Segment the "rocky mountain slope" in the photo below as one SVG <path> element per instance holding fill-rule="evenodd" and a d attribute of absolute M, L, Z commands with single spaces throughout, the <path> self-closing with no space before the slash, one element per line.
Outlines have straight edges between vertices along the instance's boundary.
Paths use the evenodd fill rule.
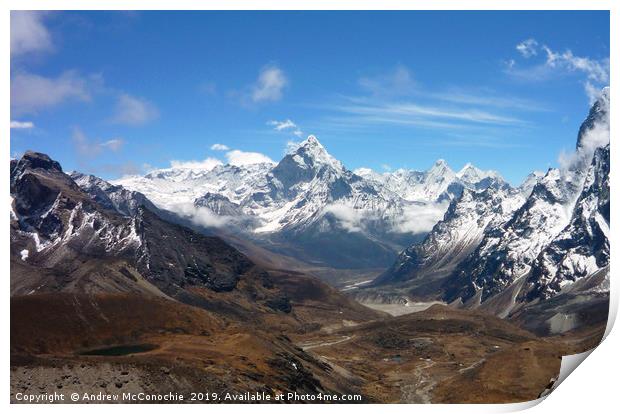
<path fill-rule="evenodd" d="M 483 302 L 516 284 L 525 282 L 527 286 L 513 290 L 527 290 L 516 295 L 516 301 L 546 299 L 560 292 L 560 287 L 592 274 L 607 264 L 609 215 L 604 212 L 608 209 L 609 181 L 609 90 L 605 89 L 580 128 L 575 152 L 567 163 L 558 169 L 550 169 L 534 188 L 524 205 L 505 223 L 487 235 L 475 252 L 462 263 L 456 276 L 449 284 L 447 300 L 475 301 Z M 554 266 L 563 268 L 560 272 L 554 270 Z"/>
<path fill-rule="evenodd" d="M 524 198 L 519 190 L 490 188 L 480 191 L 465 189 L 459 197 L 453 200 L 443 218 L 431 231 L 421 243 L 415 244 L 404 250 L 394 264 L 374 281 L 373 285 L 393 284 L 406 283 L 411 286 L 415 281 L 419 286 L 431 284 L 427 289 L 429 294 L 437 293 L 438 288 L 436 283 L 451 273 L 455 267 L 477 248 L 485 236 L 485 232 L 503 222 L 524 202 Z"/>
<path fill-rule="evenodd" d="M 158 210 L 152 202 L 140 192 L 128 190 L 121 186 L 113 185 L 106 181 L 93 175 L 88 175 L 77 172 L 70 172 L 69 175 L 73 180 L 82 190 L 90 195 L 91 199 L 103 207 L 110 210 L 115 211 L 124 216 L 132 216 L 138 213 L 139 207 L 144 207 L 152 211 Z"/>
<path fill-rule="evenodd" d="M 150 204 L 139 195 L 114 187 L 107 193 L 85 193 L 69 175 L 64 174 L 59 164 L 42 153 L 27 152 L 22 158 L 11 164 L 11 248 L 13 268 L 11 283 L 12 295 L 51 291 L 102 292 L 141 292 L 176 298 L 187 303 L 204 302 L 211 292 L 234 292 L 263 307 L 286 310 L 285 300 L 266 274 L 243 255 L 216 237 L 204 236 L 184 227 L 165 221 L 146 207 Z M 108 183 L 96 179 L 97 186 Z M 127 197 L 115 198 L 119 194 Z"/>
<path fill-rule="evenodd" d="M 529 300 L 540 298 L 546 299 L 558 293 L 581 278 L 591 275 L 608 266 L 610 257 L 609 236 L 610 210 L 610 192 L 609 181 L 610 159 L 610 147 L 608 145 L 595 151 L 591 164 L 587 171 L 585 181 L 569 223 L 539 255 L 533 265 L 522 294 Z"/>

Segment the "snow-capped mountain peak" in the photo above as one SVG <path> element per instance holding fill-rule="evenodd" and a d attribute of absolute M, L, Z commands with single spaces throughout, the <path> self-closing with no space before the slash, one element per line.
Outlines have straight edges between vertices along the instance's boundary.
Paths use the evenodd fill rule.
<path fill-rule="evenodd" d="M 125 216 L 135 216 L 140 207 L 146 207 L 153 211 L 157 208 L 140 192 L 128 190 L 119 185 L 114 185 L 96 176 L 84 174 L 75 171 L 68 174 L 83 191 L 90 195 L 91 199 L 103 207 L 121 214 Z"/>
<path fill-rule="evenodd" d="M 309 168 L 319 168 L 323 166 L 327 166 L 337 170 L 344 170 L 344 167 L 341 162 L 328 153 L 325 148 L 314 135 L 309 135 L 307 139 L 303 141 L 292 151 L 287 155 L 291 157 L 293 161 L 301 166 Z"/>
<path fill-rule="evenodd" d="M 538 171 L 534 171 L 528 175 L 521 184 L 518 188 L 523 195 L 527 197 L 531 192 L 534 187 L 545 175 L 545 173 Z"/>
<path fill-rule="evenodd" d="M 448 172 L 448 171 L 452 172 L 452 171 L 447 162 L 443 159 L 438 159 L 438 161 L 437 159 L 431 168 L 430 168 L 429 172 Z"/>
<path fill-rule="evenodd" d="M 471 183 L 475 183 L 480 181 L 486 178 L 501 179 L 500 175 L 497 171 L 489 170 L 485 171 L 478 168 L 471 163 L 467 163 L 460 171 L 456 173 L 456 177 L 465 182 Z"/>
<path fill-rule="evenodd" d="M 481 170 L 470 163 L 467 163 L 456 175 L 458 178 L 466 180 L 471 182 L 475 182 L 480 180 L 486 177 L 486 173 Z"/>

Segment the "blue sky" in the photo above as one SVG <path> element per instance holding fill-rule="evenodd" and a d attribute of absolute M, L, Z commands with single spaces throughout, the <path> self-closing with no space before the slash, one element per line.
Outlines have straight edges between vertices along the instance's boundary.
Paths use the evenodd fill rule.
<path fill-rule="evenodd" d="M 348 168 L 368 167 L 381 171 L 399 168 L 426 169 L 441 157 L 457 170 L 470 161 L 481 168 L 498 170 L 511 182 L 518 183 L 531 171 L 556 166 L 559 153 L 574 148 L 578 128 L 599 88 L 609 83 L 609 12 L 536 12 L 91 12 L 13 13 L 11 21 L 11 153 L 16 156 L 27 149 L 47 152 L 68 170 L 76 169 L 109 179 L 184 162 L 212 159 L 242 163 L 267 157 L 278 162 L 289 144 L 313 133 Z"/>

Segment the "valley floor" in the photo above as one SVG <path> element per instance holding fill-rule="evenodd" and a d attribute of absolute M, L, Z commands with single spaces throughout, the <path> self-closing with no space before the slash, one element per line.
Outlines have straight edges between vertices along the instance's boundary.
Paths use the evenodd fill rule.
<path fill-rule="evenodd" d="M 166 394 L 184 395 L 186 402 L 213 402 L 190 400 L 195 393 L 231 394 L 294 392 L 316 395 L 359 395 L 363 402 L 396 403 L 478 403 L 517 402 L 535 399 L 557 378 L 562 355 L 576 353 L 595 346 L 604 331 L 604 325 L 570 335 L 540 338 L 508 322 L 480 312 L 453 309 L 442 305 L 416 304 L 408 308 L 419 311 L 394 317 L 369 311 L 364 320 L 352 321 L 350 312 L 338 314 L 323 297 L 324 309 L 303 297 L 292 298 L 297 312 L 286 318 L 267 319 L 268 329 L 262 330 L 257 320 L 250 326 L 215 317 L 207 311 L 163 299 L 149 299 L 126 296 L 92 296 L 56 294 L 13 298 L 11 313 L 11 401 L 18 402 L 18 394 L 84 393 L 161 395 Z"/>

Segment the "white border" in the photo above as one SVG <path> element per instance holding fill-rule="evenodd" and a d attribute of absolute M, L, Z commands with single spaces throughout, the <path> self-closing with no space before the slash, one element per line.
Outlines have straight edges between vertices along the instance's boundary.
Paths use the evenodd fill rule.
<path fill-rule="evenodd" d="M 611 78 L 617 78 L 618 60 L 617 43 L 620 5 L 612 0 L 592 0 L 588 1 L 566 0 L 503 0 L 448 0 L 422 1 L 384 0 L 380 1 L 358 0 L 301 0 L 292 5 L 290 1 L 278 0 L 233 0 L 217 2 L 190 0 L 21 0 L 3 0 L 0 15 L 1 50 L 4 58 L 0 67 L 0 83 L 3 95 L 0 106 L 3 116 L 0 122 L 3 132 L 2 159 L 8 160 L 10 156 L 9 134 L 10 106 L 10 25 L 9 10 L 75 10 L 204 10 L 371 10 L 611 10 L 611 32 L 610 55 L 612 69 Z M 363 414 L 377 410 L 403 413 L 456 412 L 468 413 L 509 412 L 536 406 L 531 412 L 609 412 L 611 407 L 617 407 L 619 396 L 616 382 L 618 378 L 620 338 L 616 328 L 590 356 L 587 363 L 580 366 L 542 405 L 535 405 L 541 401 L 519 404 L 495 405 L 365 405 L 343 408 L 355 410 Z M 338 406 L 298 405 L 294 407 L 274 405 L 224 406 L 184 405 L 183 409 L 195 412 L 204 411 L 226 412 L 246 409 L 260 413 L 275 412 L 288 412 L 293 409 L 300 414 L 340 410 Z M 3 295 L 2 330 L 4 337 L 0 353 L 6 370 L 3 383 L 6 394 L 2 398 L 9 405 L 9 299 L 6 289 Z M 612 300 L 608 333 L 616 317 L 618 306 L 618 278 L 615 273 L 617 257 L 615 244 L 611 243 Z M 6 233 L 1 242 L 0 252 L 3 264 L 2 279 L 7 290 L 9 285 L 9 239 Z M 83 407 L 65 404 L 56 406 L 47 405 L 36 407 L 43 410 L 78 412 Z M 148 407 L 139 407 L 158 413 L 167 412 L 174 407 L 166 405 L 155 405 Z M 1 185 L 5 195 L 9 192 L 8 168 L 4 167 Z M 613 138 L 618 119 L 617 111 L 612 111 L 611 134 Z M 16 412 L 31 410 L 33 406 L 11 405 L 10 409 Z M 107 405 L 97 405 L 87 408 L 99 412 L 108 411 L 111 407 Z M 618 205 L 618 193 L 612 192 L 612 206 Z M 616 165 L 615 142 L 612 146 L 612 166 Z M 127 406 L 118 406 L 115 410 L 128 411 L 133 409 Z M 611 239 L 617 240 L 615 227 L 611 227 Z"/>

